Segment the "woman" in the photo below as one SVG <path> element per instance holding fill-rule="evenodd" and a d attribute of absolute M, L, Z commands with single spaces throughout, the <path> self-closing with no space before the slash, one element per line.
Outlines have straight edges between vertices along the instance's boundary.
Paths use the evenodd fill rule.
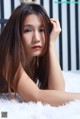
<path fill-rule="evenodd" d="M 64 104 L 69 101 L 76 99 L 80 99 L 80 94 L 78 93 L 69 93 L 65 92 L 65 86 L 63 77 L 58 60 L 56 53 L 55 47 L 55 43 L 58 36 L 61 30 L 60 25 L 58 20 L 53 19 L 49 19 L 49 18 L 46 12 L 42 6 L 35 4 L 23 4 L 16 8 L 16 9 L 11 16 L 6 25 L 0 36 L 0 81 L 1 83 L 0 92 L 7 92 L 7 90 L 12 97 L 11 92 L 17 92 L 24 100 L 25 101 L 40 101 L 44 103 L 49 103 L 50 105 L 54 105 L 56 106 Z"/>

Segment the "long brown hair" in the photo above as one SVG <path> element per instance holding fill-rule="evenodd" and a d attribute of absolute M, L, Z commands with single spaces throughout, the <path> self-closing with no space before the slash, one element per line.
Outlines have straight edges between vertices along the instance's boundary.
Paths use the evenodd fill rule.
<path fill-rule="evenodd" d="M 44 25 L 45 33 L 45 37 L 46 41 L 44 50 L 42 54 L 39 58 L 36 57 L 34 62 L 35 70 L 35 74 L 33 78 L 32 78 L 30 73 L 27 71 L 25 66 L 23 66 L 23 67 L 28 74 L 32 79 L 35 83 L 37 80 L 36 78 L 40 79 L 39 80 L 39 87 L 42 88 L 47 88 L 48 76 L 49 56 L 49 39 L 50 33 L 52 29 L 52 25 L 48 16 L 45 10 L 41 5 L 35 4 L 22 4 L 15 9 L 7 23 L 0 36 L 0 81 L 1 83 L 0 92 L 7 92 L 11 93 L 12 82 L 13 82 L 15 75 L 19 67 L 20 63 L 23 64 L 25 64 L 26 61 L 24 59 L 23 47 L 22 42 L 22 27 L 25 17 L 31 14 L 35 14 L 39 16 L 42 20 Z M 16 77 L 16 86 L 14 91 L 16 92 L 17 87 L 19 79 L 20 79 L 20 71 L 18 77 Z M 38 65 L 37 63 L 38 61 Z"/>

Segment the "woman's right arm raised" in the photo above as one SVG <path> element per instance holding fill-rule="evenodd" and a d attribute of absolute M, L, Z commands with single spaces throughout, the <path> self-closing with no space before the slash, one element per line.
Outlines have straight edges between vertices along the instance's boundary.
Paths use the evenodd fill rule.
<path fill-rule="evenodd" d="M 51 105 L 56 106 L 62 105 L 68 102 L 76 99 L 80 99 L 80 94 L 78 93 L 72 93 L 64 92 L 57 90 L 45 90 L 39 89 L 35 83 L 30 78 L 26 73 L 23 69 L 23 71 L 21 77 L 18 84 L 17 91 L 19 94 L 24 100 L 25 101 L 35 101 L 33 102 L 41 101 L 43 103 L 47 103 Z"/>

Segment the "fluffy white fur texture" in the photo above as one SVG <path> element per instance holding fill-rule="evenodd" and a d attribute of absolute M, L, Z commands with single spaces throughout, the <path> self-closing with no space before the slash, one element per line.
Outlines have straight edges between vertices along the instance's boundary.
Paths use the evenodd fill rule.
<path fill-rule="evenodd" d="M 40 102 L 36 102 L 38 103 L 30 102 L 28 103 L 24 102 L 17 94 L 17 99 L 15 100 L 10 100 L 8 96 L 8 94 L 1 94 L 0 97 L 0 119 L 80 119 L 80 100 L 78 100 L 72 101 L 68 103 L 65 105 L 57 107 L 53 106 L 51 106 L 48 104 L 43 104 Z M 65 83 L 65 90 L 69 92 L 80 92 L 80 74 L 73 73 L 69 72 L 63 72 Z M 3 112 L 7 112 L 7 116 L 6 118 L 2 117 L 2 113 L 5 113 Z"/>

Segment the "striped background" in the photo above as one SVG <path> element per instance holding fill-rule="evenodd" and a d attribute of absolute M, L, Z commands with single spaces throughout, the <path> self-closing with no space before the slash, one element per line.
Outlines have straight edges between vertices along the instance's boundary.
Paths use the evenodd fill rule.
<path fill-rule="evenodd" d="M 36 3 L 43 5 L 45 9 L 46 9 L 48 14 L 50 17 L 50 18 L 54 17 L 52 18 L 58 18 L 60 22 L 62 30 L 62 31 L 56 43 L 56 46 L 59 59 L 62 70 L 66 71 L 69 70 L 74 70 L 72 71 L 80 69 L 80 19 L 79 15 L 80 17 L 80 0 L 68 0 L 67 1 L 75 1 L 79 2 L 78 4 L 58 4 L 54 1 L 58 1 L 58 0 L 37 0 Z M 14 9 L 15 8 L 20 4 L 19 0 L 0 0 L 0 29 L 2 30 L 3 27 L 6 22 L 6 21 L 10 16 L 12 12 Z M 65 0 L 62 0 L 63 2 L 67 0 Z M 60 1 L 61 3 L 61 0 L 60 0 L 59 0 Z"/>

